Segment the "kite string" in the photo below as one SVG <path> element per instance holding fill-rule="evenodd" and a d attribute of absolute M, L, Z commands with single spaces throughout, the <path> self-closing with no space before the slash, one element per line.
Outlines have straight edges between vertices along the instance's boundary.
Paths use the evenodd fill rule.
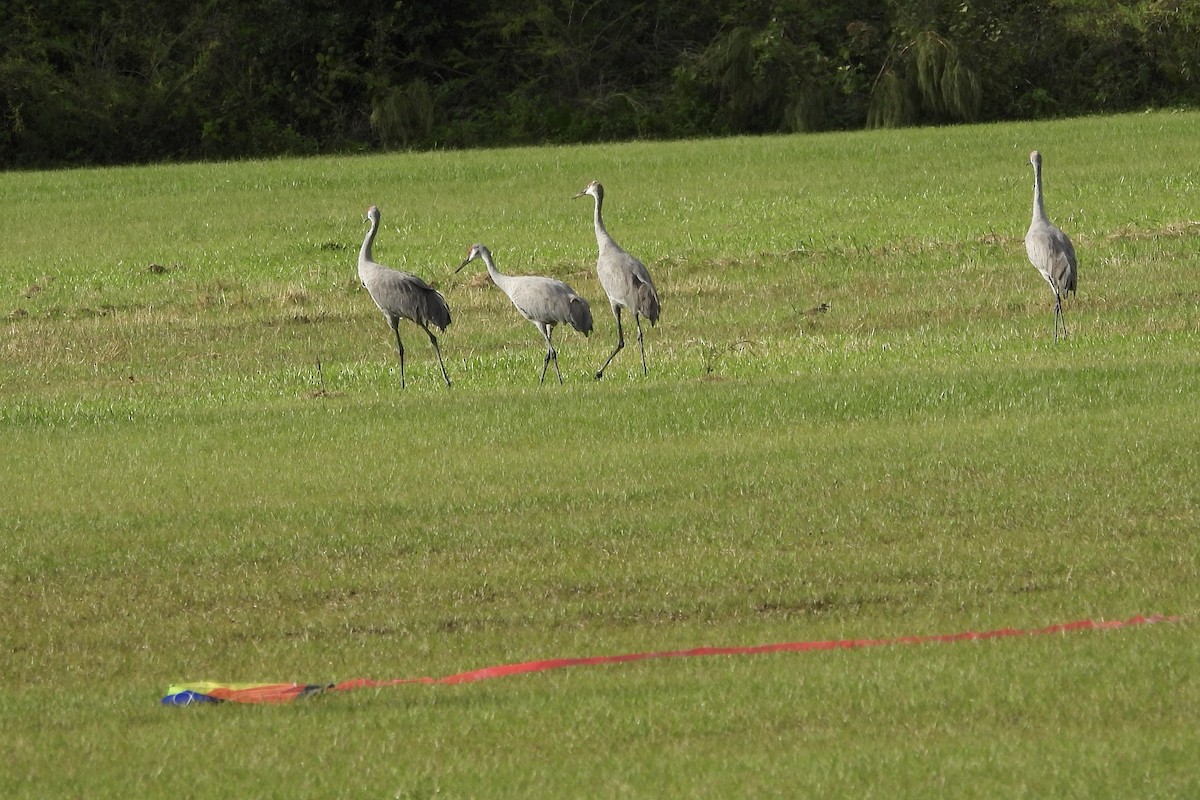
<path fill-rule="evenodd" d="M 900 645 L 908 645 L 994 639 L 1004 637 L 1046 635 L 1082 630 L 1111 629 L 1164 622 L 1179 622 L 1181 617 L 1163 615 L 1139 616 L 1124 620 L 1083 620 L 1058 624 L 1036 629 L 1005 628 L 983 632 L 967 632 L 873 639 L 804 641 L 737 647 L 703 647 L 681 650 L 633 653 L 616 655 L 539 660 L 491 666 L 437 678 L 427 677 L 388 680 L 354 679 L 335 684 L 330 689 L 337 691 L 364 688 L 377 688 L 411 683 L 453 685 L 523 674 L 580 666 L 590 666 L 634 662 L 643 660 L 726 655 L 752 655 L 785 652 L 802 652 Z"/>

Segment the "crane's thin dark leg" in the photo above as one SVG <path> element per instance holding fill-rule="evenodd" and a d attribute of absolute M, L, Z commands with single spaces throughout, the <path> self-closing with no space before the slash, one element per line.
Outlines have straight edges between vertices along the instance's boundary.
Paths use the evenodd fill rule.
<path fill-rule="evenodd" d="M 608 358 L 597 372 L 595 376 L 597 380 L 602 379 L 604 370 L 606 369 L 616 355 L 624 346 L 624 342 L 623 331 L 621 321 L 621 311 L 620 306 L 613 306 L 613 312 L 616 318 L 618 330 L 618 341 L 616 346 Z"/>
<path fill-rule="evenodd" d="M 423 326 L 431 342 L 437 356 L 443 377 L 447 387 L 450 388 L 451 382 L 449 378 L 442 358 L 440 352 L 438 341 L 434 334 L 430 331 L 428 327 Z"/>
<path fill-rule="evenodd" d="M 398 332 L 398 325 L 393 324 L 392 327 L 396 339 L 400 366 L 402 389 L 405 388 L 405 372 L 404 349 L 401 339 Z"/>
<path fill-rule="evenodd" d="M 1054 341 L 1057 342 L 1059 338 L 1059 328 L 1061 323 L 1063 339 L 1067 337 L 1067 332 L 1065 322 L 1065 318 L 1063 314 L 1061 294 L 1058 292 L 1057 288 L 1052 286 L 1055 293 L 1054 320 Z"/>
<path fill-rule="evenodd" d="M 1055 305 L 1053 308 L 1053 333 L 1054 341 L 1058 342 L 1058 328 L 1059 302 L 1059 295 L 1052 283 L 1052 291 L 1054 292 L 1055 300 Z"/>
<path fill-rule="evenodd" d="M 538 383 L 544 383 L 544 379 L 548 368 L 549 363 L 553 360 L 560 385 L 563 381 L 557 360 L 557 354 L 552 344 L 552 327 L 538 323 L 537 327 L 546 340 L 547 348 L 543 363 L 543 369 Z"/>
<path fill-rule="evenodd" d="M 546 338 L 549 349 L 549 354 L 553 361 L 560 385 L 563 385 L 563 380 L 557 359 L 557 353 L 552 344 L 552 337 L 553 327 L 547 326 Z"/>
<path fill-rule="evenodd" d="M 648 370 L 644 348 L 642 327 L 640 323 L 640 314 L 635 312 L 635 319 L 637 326 L 637 340 L 641 354 L 644 375 L 648 375 Z"/>
<path fill-rule="evenodd" d="M 557 354 L 553 347 L 548 347 L 544 360 L 543 367 L 539 383 L 544 383 L 544 379 L 549 363 L 553 360 L 560 385 L 562 385 L 563 380 L 557 360 Z"/>
<path fill-rule="evenodd" d="M 544 379 L 551 356 L 551 348 L 547 334 L 547 332 L 542 323 L 538 322 L 535 322 L 535 326 L 546 340 L 547 346 L 547 350 L 544 356 L 543 367 L 539 380 L 539 384 L 544 383 Z"/>

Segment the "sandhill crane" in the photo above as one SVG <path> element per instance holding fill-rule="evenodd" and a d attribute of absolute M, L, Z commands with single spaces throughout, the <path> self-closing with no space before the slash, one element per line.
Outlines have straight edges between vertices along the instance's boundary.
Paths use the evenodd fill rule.
<path fill-rule="evenodd" d="M 405 385 L 404 348 L 398 331 L 399 319 L 407 319 L 421 326 L 428 335 L 437 356 L 447 388 L 451 385 L 441 356 L 437 339 L 430 329 L 431 325 L 443 331 L 451 324 L 450 310 L 442 295 L 417 276 L 389 268 L 375 262 L 372 257 L 372 245 L 380 224 L 380 213 L 378 207 L 372 206 L 366 212 L 366 219 L 371 225 L 362 245 L 358 260 L 358 272 L 361 282 L 383 314 L 395 335 L 400 364 L 402 389 Z"/>
<path fill-rule="evenodd" d="M 475 244 L 470 249 L 467 257 L 455 272 L 460 271 L 477 258 L 482 259 L 492 280 L 509 298 L 518 311 L 535 325 L 546 341 L 547 349 L 539 382 L 543 382 L 549 364 L 552 359 L 561 385 L 563 381 L 552 339 L 553 328 L 559 323 L 566 322 L 586 336 L 592 331 L 593 322 L 589 304 L 564 282 L 552 278 L 539 276 L 512 276 L 501 273 L 497 268 L 489 250 L 483 244 Z"/>
<path fill-rule="evenodd" d="M 1031 223 L 1025 237 L 1025 241 L 1028 257 L 1049 284 L 1055 296 L 1054 319 L 1054 337 L 1057 342 L 1060 321 L 1064 339 L 1067 333 L 1062 306 L 1063 296 L 1076 291 L 1077 273 L 1077 259 L 1072 242 L 1063 231 L 1050 222 L 1044 210 L 1042 182 L 1042 159 L 1039 151 L 1034 151 L 1029 155 L 1034 171 L 1034 197 Z"/>
<path fill-rule="evenodd" d="M 648 374 L 644 348 L 641 317 L 645 316 L 654 325 L 659 317 L 660 307 L 657 294 L 647 269 L 642 262 L 621 248 L 608 233 L 602 220 L 603 186 L 597 181 L 592 181 L 573 198 L 589 195 L 594 198 L 594 224 L 598 247 L 597 271 L 600 282 L 608 297 L 618 328 L 618 339 L 616 347 L 594 376 L 601 380 L 604 371 L 624 345 L 623 331 L 621 321 L 621 309 L 626 308 L 634 314 L 638 332 L 637 339 L 641 353 L 643 373 Z"/>

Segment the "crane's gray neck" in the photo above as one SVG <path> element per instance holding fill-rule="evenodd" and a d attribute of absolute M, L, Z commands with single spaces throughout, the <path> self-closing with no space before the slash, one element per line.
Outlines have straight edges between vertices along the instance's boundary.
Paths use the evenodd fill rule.
<path fill-rule="evenodd" d="M 1044 209 L 1043 196 L 1042 174 L 1040 161 L 1034 163 L 1034 192 L 1032 216 L 1033 222 L 1047 221 L 1047 217 Z"/>
<path fill-rule="evenodd" d="M 373 261 L 372 250 L 373 242 L 377 232 L 378 225 L 378 221 L 372 219 L 370 228 L 365 238 L 360 250 L 359 259 L 360 264 L 369 261 Z"/>
<path fill-rule="evenodd" d="M 594 206 L 594 226 L 599 249 L 603 250 L 606 245 L 613 242 L 612 238 L 608 233 L 605 227 L 602 217 L 602 205 L 603 201 L 602 196 L 594 196 L 595 203 Z"/>
<path fill-rule="evenodd" d="M 480 248 L 480 253 L 489 274 L 494 280 L 497 275 L 502 275 L 496 266 L 493 258 L 490 252 L 487 248 Z"/>
<path fill-rule="evenodd" d="M 489 250 L 485 247 L 480 249 L 480 255 L 484 262 L 490 277 L 495 284 L 502 287 L 509 276 L 499 271 Z"/>

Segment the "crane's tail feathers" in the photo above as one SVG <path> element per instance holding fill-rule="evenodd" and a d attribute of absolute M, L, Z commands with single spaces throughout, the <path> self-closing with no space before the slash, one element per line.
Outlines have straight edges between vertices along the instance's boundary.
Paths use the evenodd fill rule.
<path fill-rule="evenodd" d="M 651 322 L 652 326 L 656 324 L 660 313 L 660 305 L 655 291 L 651 285 L 643 283 L 638 287 L 638 310 L 641 315 L 645 317 Z"/>
<path fill-rule="evenodd" d="M 427 322 L 442 331 L 446 330 L 452 322 L 449 307 L 441 294 L 435 290 L 431 289 L 423 294 L 420 312 Z"/>
<path fill-rule="evenodd" d="M 573 297 L 570 302 L 569 314 L 571 326 L 586 336 L 590 336 L 590 334 L 593 329 L 593 320 L 589 304 L 581 298 Z"/>

